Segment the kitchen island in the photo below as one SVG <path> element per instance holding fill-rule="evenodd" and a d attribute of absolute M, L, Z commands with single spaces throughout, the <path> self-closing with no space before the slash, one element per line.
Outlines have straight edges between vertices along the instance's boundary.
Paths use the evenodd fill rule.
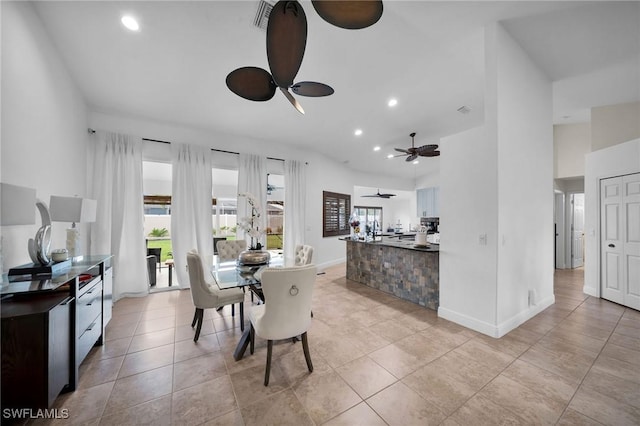
<path fill-rule="evenodd" d="M 415 247 L 414 240 L 383 236 L 375 241 L 367 242 L 360 240 L 345 239 L 347 254 L 347 278 L 391 294 L 403 299 L 434 310 L 439 307 L 439 244 L 429 244 L 425 247 Z"/>

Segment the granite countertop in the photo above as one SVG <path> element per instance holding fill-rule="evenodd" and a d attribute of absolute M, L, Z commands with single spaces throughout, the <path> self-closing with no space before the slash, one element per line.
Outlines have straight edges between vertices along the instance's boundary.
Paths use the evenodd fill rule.
<path fill-rule="evenodd" d="M 376 241 L 367 242 L 363 240 L 354 241 L 349 238 L 342 238 L 342 240 L 351 241 L 358 243 L 376 245 L 399 248 L 425 252 L 439 252 L 439 244 L 434 244 L 430 243 L 425 247 L 416 247 L 413 239 L 405 239 L 394 237 L 386 237 L 377 237 Z"/>

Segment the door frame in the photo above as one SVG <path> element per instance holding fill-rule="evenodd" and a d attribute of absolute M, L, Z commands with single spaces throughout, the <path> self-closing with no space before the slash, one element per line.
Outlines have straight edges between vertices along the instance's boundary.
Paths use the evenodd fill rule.
<path fill-rule="evenodd" d="M 584 226 L 584 210 L 585 206 L 584 201 L 584 192 L 571 192 L 569 195 L 569 205 L 570 209 L 569 216 L 570 217 L 569 226 L 567 232 L 569 236 L 569 252 L 570 252 L 568 269 L 575 269 L 574 264 L 574 259 L 575 257 L 574 252 L 573 235 L 575 226 L 574 222 L 575 214 L 575 195 L 583 195 L 583 221 L 582 226 L 583 230 L 582 245 L 582 253 L 581 257 L 582 261 L 580 267 L 584 266 L 585 257 L 584 252 L 585 237 Z"/>
<path fill-rule="evenodd" d="M 554 192 L 554 213 L 555 233 L 554 237 L 555 261 L 555 269 L 565 269 L 565 240 L 564 236 L 565 224 L 565 195 L 562 191 L 556 190 Z"/>

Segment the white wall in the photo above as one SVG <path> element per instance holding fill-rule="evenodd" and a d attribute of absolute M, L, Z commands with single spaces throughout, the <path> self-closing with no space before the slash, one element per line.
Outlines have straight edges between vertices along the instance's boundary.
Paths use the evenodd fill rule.
<path fill-rule="evenodd" d="M 591 151 L 591 127 L 590 123 L 578 123 L 574 124 L 553 125 L 554 150 L 554 178 L 568 178 L 580 176 L 584 176 L 585 168 L 585 155 Z"/>
<path fill-rule="evenodd" d="M 441 150 L 440 219 L 440 302 L 439 315 L 491 335 L 496 322 L 497 240 L 497 147 L 494 139 L 489 137 L 488 125 L 442 139 Z M 487 244 L 482 246 L 479 242 L 479 235 L 487 235 Z"/>
<path fill-rule="evenodd" d="M 585 187 L 585 233 L 584 292 L 595 297 L 600 297 L 600 187 L 600 179 L 640 172 L 640 138 L 593 152 L 587 155 L 586 160 Z"/>
<path fill-rule="evenodd" d="M 355 200 L 354 186 L 363 186 L 412 191 L 414 186 L 412 181 L 384 176 L 367 174 L 353 171 L 343 165 L 317 153 L 282 144 L 276 144 L 257 139 L 246 138 L 203 129 L 188 128 L 170 123 L 161 123 L 139 118 L 121 116 L 99 112 L 91 112 L 89 118 L 90 126 L 95 129 L 121 132 L 158 140 L 196 144 L 212 148 L 236 152 L 248 152 L 262 154 L 274 158 L 293 159 L 307 162 L 306 225 L 305 243 L 314 246 L 314 260 L 321 268 L 343 262 L 346 256 L 345 243 L 336 237 L 322 238 L 322 190 L 350 194 L 353 202 L 361 200 Z M 170 145 L 150 142 L 145 142 L 143 152 L 145 161 L 170 161 Z M 233 169 L 237 169 L 238 155 L 213 152 L 214 167 Z M 283 163 L 279 161 L 268 161 L 268 173 L 283 174 Z"/>
<path fill-rule="evenodd" d="M 2 59 L 1 82 L 2 101 L 1 120 L 1 181 L 36 189 L 37 197 L 48 205 L 50 195 L 75 196 L 86 196 L 87 157 L 86 146 L 88 137 L 87 128 L 87 111 L 83 97 L 63 64 L 30 3 L 24 2 L 1 2 Z M 2 227 L 4 269 L 30 262 L 27 250 L 27 239 L 33 238 L 40 225 L 40 216 L 36 214 L 37 225 Z M 52 228 L 52 248 L 65 248 L 66 230 L 71 224 L 54 222 Z M 87 248 L 88 234 L 88 224 L 79 224 L 83 247 Z"/>
<path fill-rule="evenodd" d="M 497 70 L 498 144 L 498 200 L 499 204 L 498 231 L 498 304 L 497 326 L 501 335 L 516 327 L 539 311 L 554 302 L 553 285 L 554 262 L 553 249 L 553 160 L 552 97 L 551 82 L 506 31 L 500 25 L 496 25 Z M 528 297 L 530 290 L 535 292 L 536 306 L 529 306 Z"/>
<path fill-rule="evenodd" d="M 635 139 L 640 137 L 640 102 L 629 103 L 591 108 L 591 122 L 592 152 L 601 149 L 620 143 Z"/>
<path fill-rule="evenodd" d="M 439 315 L 486 334 L 496 337 L 503 335 L 540 311 L 553 302 L 553 152 L 551 84 L 499 23 L 487 26 L 485 33 L 486 62 L 485 123 L 482 127 L 443 139 L 441 162 L 441 205 L 440 300 Z M 537 294 L 537 306 L 528 306 L 529 289 Z"/>

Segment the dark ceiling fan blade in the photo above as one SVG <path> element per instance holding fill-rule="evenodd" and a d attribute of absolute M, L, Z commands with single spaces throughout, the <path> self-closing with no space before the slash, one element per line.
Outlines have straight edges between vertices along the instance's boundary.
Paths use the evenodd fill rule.
<path fill-rule="evenodd" d="M 291 89 L 295 94 L 309 97 L 319 97 L 332 95 L 334 93 L 334 89 L 331 87 L 322 83 L 307 81 L 299 82 L 293 85 Z"/>
<path fill-rule="evenodd" d="M 396 194 L 386 193 L 380 193 L 379 188 L 376 194 L 368 195 L 362 195 L 362 197 L 370 197 L 381 198 L 385 198 L 387 199 L 391 197 L 396 196 Z"/>
<path fill-rule="evenodd" d="M 409 156 L 408 156 L 405 161 L 410 162 L 414 160 L 418 157 L 418 154 L 413 154 Z"/>
<path fill-rule="evenodd" d="M 417 148 L 416 149 L 418 153 L 428 152 L 429 151 L 433 151 L 437 149 L 438 147 L 438 145 L 434 144 L 430 144 L 428 145 L 424 145 Z"/>
<path fill-rule="evenodd" d="M 406 154 L 411 153 L 408 150 L 399 148 L 394 148 L 396 151 L 401 152 L 408 153 Z"/>
<path fill-rule="evenodd" d="M 365 28 L 374 24 L 379 20 L 383 12 L 383 5 L 381 0 L 343 0 L 339 1 L 329 0 L 311 0 L 316 11 L 324 20 L 333 25 L 346 29 L 360 29 Z"/>
<path fill-rule="evenodd" d="M 307 33 L 307 22 L 305 13 L 301 5 L 296 1 L 280 0 L 275 5 L 270 14 L 267 28 L 266 45 L 268 62 L 274 82 L 278 87 L 287 88 L 293 85 L 293 81 L 301 65 L 306 45 Z"/>
<path fill-rule="evenodd" d="M 237 95 L 249 100 L 258 101 L 266 101 L 271 99 L 275 95 L 276 86 L 270 74 L 264 69 L 257 67 L 243 67 L 235 70 L 228 74 L 226 81 L 228 88 Z"/>
<path fill-rule="evenodd" d="M 426 157 L 435 157 L 440 155 L 440 151 L 436 151 L 438 150 L 434 151 L 429 151 L 422 153 L 418 154 L 421 156 Z"/>
<path fill-rule="evenodd" d="M 293 96 L 291 93 L 289 93 L 287 89 L 280 87 L 280 89 L 285 96 L 290 102 L 300 113 L 305 114 L 305 113 L 302 107 L 298 102 Z"/>

